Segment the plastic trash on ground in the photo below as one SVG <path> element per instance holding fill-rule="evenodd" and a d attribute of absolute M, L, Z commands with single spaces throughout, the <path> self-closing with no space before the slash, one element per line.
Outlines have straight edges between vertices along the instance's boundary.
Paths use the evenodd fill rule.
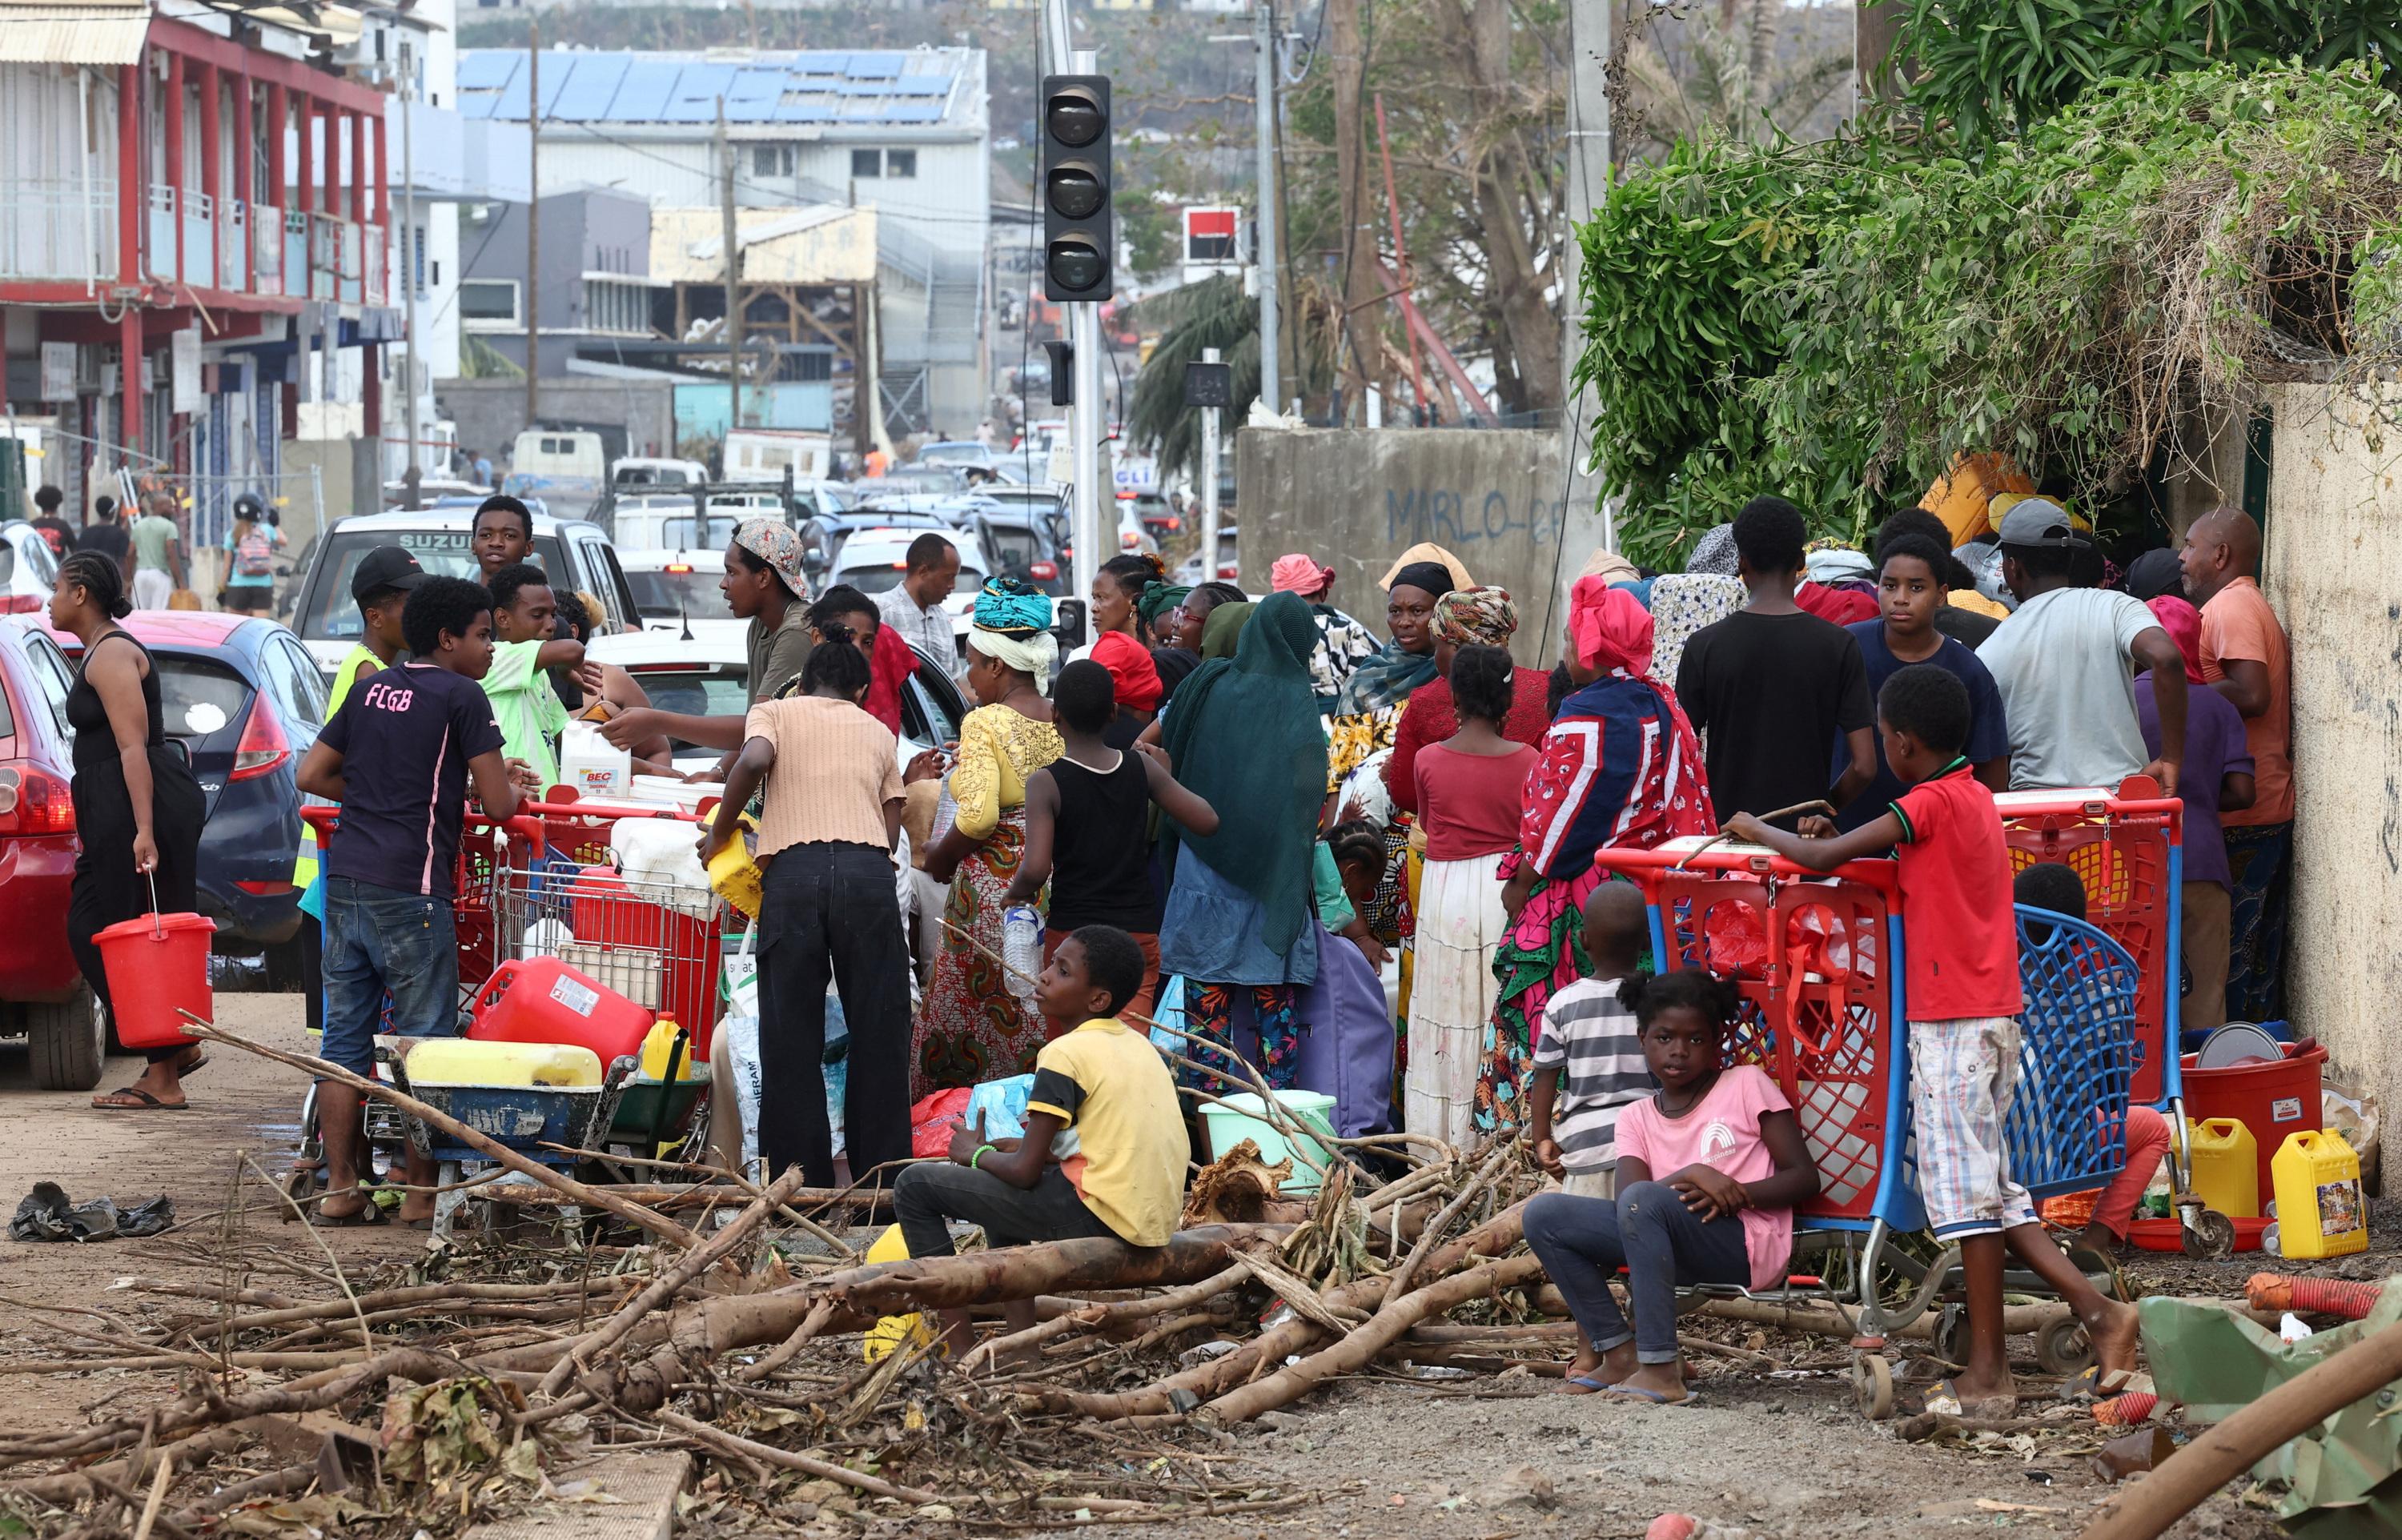
<path fill-rule="evenodd" d="M 175 1221 L 173 1201 L 164 1194 L 128 1207 L 105 1196 L 76 1204 L 56 1182 L 38 1182 L 19 1206 L 7 1228 L 10 1239 L 21 1242 L 89 1242 L 155 1235 L 172 1227 Z"/>

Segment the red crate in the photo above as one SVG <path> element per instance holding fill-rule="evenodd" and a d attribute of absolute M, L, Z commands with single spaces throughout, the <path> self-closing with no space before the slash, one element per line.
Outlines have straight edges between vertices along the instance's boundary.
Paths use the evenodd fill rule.
<path fill-rule="evenodd" d="M 2182 845 L 2182 803 L 2160 796 L 2156 782 L 2140 777 L 2129 778 L 2115 795 L 2098 789 L 2016 791 L 1996 796 L 2014 873 L 2041 861 L 2060 861 L 2078 873 L 2086 891 L 2089 921 L 2124 947 L 2136 963 L 2139 975 L 2133 1101 L 2157 1105 L 2166 1093 L 2166 1066 L 2179 1048 L 2170 1038 L 2173 1009 L 2182 975 L 2172 854 Z"/>
<path fill-rule="evenodd" d="M 1642 888 L 1664 947 L 1663 971 L 1703 966 L 1733 979 L 1746 1007 L 1728 1049 L 1730 1063 L 1756 1063 L 1771 1073 L 1792 1106 L 1823 1179 L 1818 1195 L 1796 1210 L 1802 1217 L 1859 1221 L 1871 1217 L 1893 1135 L 1907 1125 L 1907 1109 L 1889 1106 L 1896 1023 L 1893 1013 L 1892 861 L 1853 861 L 1829 877 L 1808 873 L 1753 846 L 1713 845 L 1689 837 L 1649 851 L 1602 849 L 1596 864 L 1635 880 Z"/>

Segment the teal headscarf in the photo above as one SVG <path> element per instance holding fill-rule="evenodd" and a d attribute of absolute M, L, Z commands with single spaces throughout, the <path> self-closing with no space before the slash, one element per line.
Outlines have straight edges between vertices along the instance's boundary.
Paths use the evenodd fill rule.
<path fill-rule="evenodd" d="M 1281 592 L 1254 606 L 1233 658 L 1211 658 L 1180 686 L 1165 722 L 1164 742 L 1180 782 L 1209 803 L 1222 820 L 1215 833 L 1197 837 L 1169 820 L 1168 829 L 1217 873 L 1255 898 L 1262 906 L 1262 939 L 1280 954 L 1291 947 L 1311 916 L 1313 859 L 1328 767 L 1326 738 L 1314 694 L 1309 664 L 1319 633 L 1305 600 Z"/>

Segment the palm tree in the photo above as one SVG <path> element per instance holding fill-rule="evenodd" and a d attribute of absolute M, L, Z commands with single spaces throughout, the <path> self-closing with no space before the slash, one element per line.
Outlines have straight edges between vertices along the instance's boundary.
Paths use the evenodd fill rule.
<path fill-rule="evenodd" d="M 1126 415 L 1125 431 L 1136 444 L 1155 452 L 1164 480 L 1198 467 L 1201 429 L 1197 414 L 1184 407 L 1185 364 L 1203 360 L 1203 350 L 1215 347 L 1232 369 L 1232 408 L 1225 421 L 1239 423 L 1260 391 L 1258 302 L 1245 297 L 1238 279 L 1221 275 L 1143 300 L 1134 310 L 1138 327 L 1164 327 L 1150 358 L 1139 372 Z"/>

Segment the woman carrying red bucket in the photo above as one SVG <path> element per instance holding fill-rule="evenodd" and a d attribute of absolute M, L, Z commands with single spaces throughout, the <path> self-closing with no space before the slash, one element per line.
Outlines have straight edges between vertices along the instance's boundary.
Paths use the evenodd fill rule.
<path fill-rule="evenodd" d="M 131 611 L 119 568 L 103 554 L 80 551 L 62 562 L 48 607 L 50 625 L 79 639 L 83 655 L 65 709 L 75 732 L 73 800 L 81 844 L 71 891 L 67 938 L 81 970 L 116 1026 L 120 1043 L 147 1054 L 150 1066 L 135 1082 L 94 1098 L 92 1106 L 104 1109 L 172 1110 L 186 1106 L 180 1078 L 202 1061 L 200 1046 L 176 1030 L 171 984 L 188 977 L 188 964 L 197 942 L 200 983 L 205 986 L 208 922 L 196 916 L 197 854 L 206 805 L 186 757 L 167 744 L 157 667 L 145 648 L 115 622 Z M 102 946 L 110 928 L 136 919 L 156 946 L 137 969 L 119 964 L 127 991 L 113 990 Z M 131 993 L 137 975 L 145 986 L 139 1005 Z M 184 969 L 161 967 L 171 952 Z"/>

